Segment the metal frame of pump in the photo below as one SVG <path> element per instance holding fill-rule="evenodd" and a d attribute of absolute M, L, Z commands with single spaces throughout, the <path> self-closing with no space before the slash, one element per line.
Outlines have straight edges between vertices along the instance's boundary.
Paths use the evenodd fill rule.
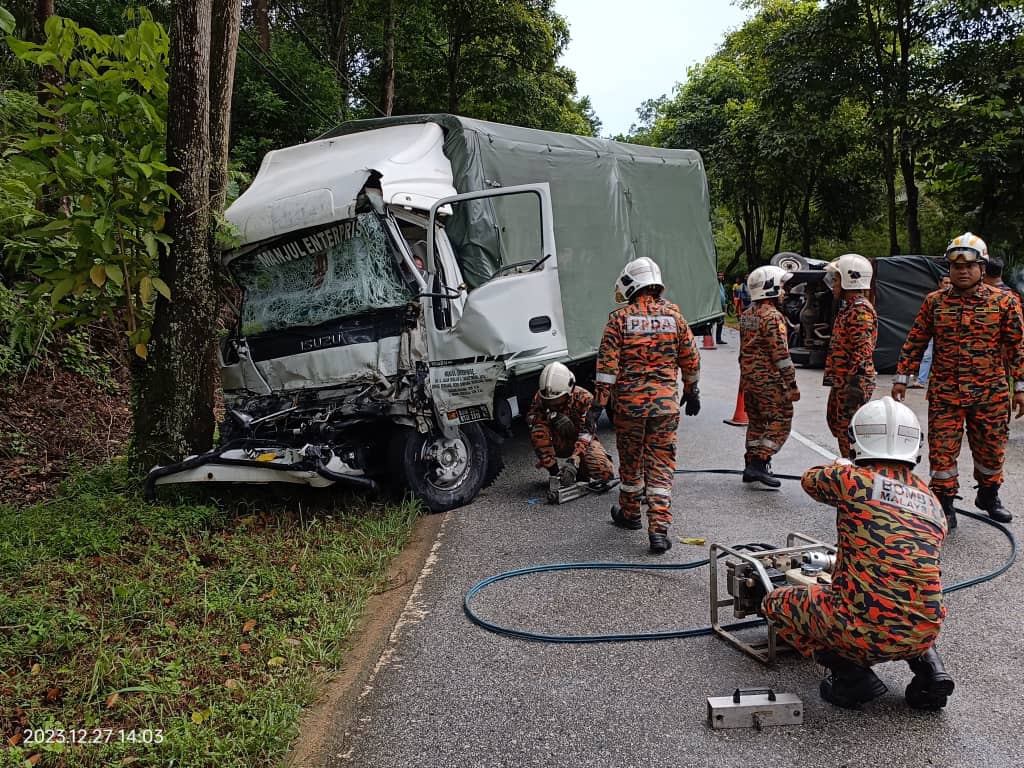
<path fill-rule="evenodd" d="M 742 551 L 720 543 L 711 543 L 709 561 L 711 629 L 719 636 L 745 653 L 766 664 L 774 662 L 778 650 L 775 626 L 767 621 L 767 636 L 764 641 L 756 644 L 745 640 L 721 622 L 721 610 L 731 606 L 736 619 L 759 614 L 760 604 L 765 595 L 780 586 L 804 586 L 818 582 L 828 584 L 828 571 L 818 566 L 809 569 L 803 565 L 811 554 L 825 555 L 820 560 L 835 559 L 836 547 L 798 532 L 788 534 L 785 548 L 757 550 L 747 549 Z M 719 599 L 719 561 L 726 555 L 724 566 L 726 588 L 729 595 L 728 599 Z"/>

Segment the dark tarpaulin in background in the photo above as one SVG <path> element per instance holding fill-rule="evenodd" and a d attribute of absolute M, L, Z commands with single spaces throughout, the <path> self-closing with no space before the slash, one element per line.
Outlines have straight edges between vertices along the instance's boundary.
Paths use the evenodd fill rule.
<path fill-rule="evenodd" d="M 874 355 L 875 367 L 879 373 L 891 373 L 895 371 L 900 350 L 926 295 L 937 289 L 941 278 L 947 271 L 942 262 L 928 256 L 907 255 L 879 258 L 874 260 L 876 278 L 876 306 L 879 321 L 878 340 Z"/>

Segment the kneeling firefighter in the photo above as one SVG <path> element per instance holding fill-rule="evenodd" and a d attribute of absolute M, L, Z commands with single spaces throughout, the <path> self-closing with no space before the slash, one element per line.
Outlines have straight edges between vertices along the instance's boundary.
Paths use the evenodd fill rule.
<path fill-rule="evenodd" d="M 561 484 L 566 487 L 580 480 L 607 482 L 613 478 L 614 468 L 610 457 L 595 435 L 586 426 L 587 416 L 593 404 L 593 395 L 584 388 L 576 385 L 574 375 L 563 363 L 555 362 L 547 365 L 541 372 L 538 391 L 535 395 L 527 416 L 531 441 L 538 458 L 537 467 L 547 470 L 550 476 L 560 476 Z M 566 459 L 564 464 L 560 469 L 558 459 Z"/>
<path fill-rule="evenodd" d="M 602 411 L 614 395 L 616 440 L 620 466 L 620 502 L 610 510 L 614 525 L 633 531 L 641 528 L 641 502 L 647 500 L 650 553 L 661 554 L 672 547 L 667 535 L 671 519 L 671 497 L 676 454 L 680 404 L 688 415 L 696 415 L 700 409 L 698 383 L 700 358 L 693 335 L 678 307 L 662 298 L 664 287 L 659 266 L 651 259 L 643 256 L 625 265 L 615 287 L 615 301 L 628 303 L 610 314 L 598 352 L 595 403 L 587 418 L 592 432 Z M 677 400 L 677 378 L 681 370 L 684 387 L 681 400 Z"/>
<path fill-rule="evenodd" d="M 764 616 L 774 624 L 781 639 L 830 670 L 820 687 L 821 697 L 839 707 L 854 708 L 883 694 L 888 689 L 871 669 L 872 664 L 905 659 L 915 675 L 905 692 L 907 702 L 914 709 L 936 710 L 944 706 L 955 685 L 934 647 L 944 616 L 939 556 L 947 528 L 941 503 L 912 471 L 920 459 L 923 432 L 913 411 L 889 397 L 864 404 L 851 419 L 850 436 L 854 465 L 845 460 L 807 470 L 802 477 L 803 489 L 817 501 L 837 507 L 838 544 L 831 585 L 783 587 L 766 594 L 762 604 Z"/>

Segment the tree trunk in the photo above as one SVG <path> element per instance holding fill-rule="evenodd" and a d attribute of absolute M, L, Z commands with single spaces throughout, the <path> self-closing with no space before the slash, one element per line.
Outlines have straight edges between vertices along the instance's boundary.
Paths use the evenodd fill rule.
<path fill-rule="evenodd" d="M 908 142 L 900 141 L 900 164 L 907 197 L 906 219 L 909 253 L 916 254 L 922 253 L 921 246 L 921 236 L 919 224 L 919 191 L 916 183 L 915 152 Z"/>
<path fill-rule="evenodd" d="M 395 17 L 393 0 L 386 0 L 384 11 L 384 78 L 382 99 L 383 103 L 382 108 L 385 116 L 391 116 L 393 111 L 395 79 Z"/>
<path fill-rule="evenodd" d="M 181 170 L 169 174 L 169 182 L 179 195 L 172 199 L 166 227 L 174 242 L 170 249 L 162 250 L 159 262 L 160 274 L 171 289 L 171 301 L 157 300 L 148 360 L 137 372 L 133 402 L 135 422 L 134 461 L 140 470 L 210 448 L 214 433 L 212 365 L 215 311 L 214 272 L 210 249 L 209 168 L 210 147 L 209 124 L 211 0 L 179 0 L 173 4 L 170 39 L 169 97 L 167 131 L 167 163 Z"/>
<path fill-rule="evenodd" d="M 781 242 L 784 224 L 785 216 L 787 209 L 787 201 L 785 193 L 780 195 L 779 206 L 779 211 L 776 237 L 774 245 L 773 255 L 781 252 Z"/>
<path fill-rule="evenodd" d="M 882 139 L 882 166 L 884 179 L 886 187 L 886 194 L 890 255 L 897 255 L 899 251 L 897 220 L 894 144 L 893 130 L 891 125 L 887 125 L 884 130 Z"/>
<path fill-rule="evenodd" d="M 263 53 L 269 53 L 271 44 L 270 35 L 269 13 L 268 0 L 254 0 L 254 9 L 255 23 L 258 44 Z"/>
<path fill-rule="evenodd" d="M 233 84 L 240 27 L 241 0 L 212 0 L 210 101 L 210 207 L 216 213 L 223 211 L 226 201 L 228 178 L 230 124 Z"/>
<path fill-rule="evenodd" d="M 349 83 L 347 78 L 348 68 L 348 17 L 350 3 L 345 0 L 341 0 L 338 25 L 336 36 L 337 40 L 335 53 L 336 59 L 336 68 L 338 73 L 340 100 L 340 117 L 342 121 L 348 120 Z"/>

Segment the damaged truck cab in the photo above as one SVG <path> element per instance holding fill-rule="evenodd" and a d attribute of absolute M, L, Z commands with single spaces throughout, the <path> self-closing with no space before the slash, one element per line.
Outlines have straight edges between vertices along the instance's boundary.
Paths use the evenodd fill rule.
<path fill-rule="evenodd" d="M 433 512 L 467 504 L 502 471 L 501 439 L 526 396 L 521 385 L 552 359 L 591 364 L 611 300 L 580 302 L 561 280 L 551 186 L 574 193 L 563 173 L 582 167 L 574 145 L 558 156 L 568 166 L 538 171 L 537 160 L 550 165 L 551 138 L 580 139 L 443 115 L 344 124 L 335 136 L 268 153 L 251 187 L 226 212 L 241 241 L 222 258 L 241 294 L 238 324 L 219 346 L 226 412 L 217 449 L 150 472 L 149 486 L 186 482 L 341 484 L 371 488 L 383 482 L 414 494 Z M 620 236 L 605 254 L 564 247 L 570 261 L 607 287 L 638 243 L 616 215 L 590 206 L 587 238 L 598 244 Z M 708 311 L 690 318 L 705 319 L 714 313 L 716 286 L 703 169 L 697 157 L 704 229 L 696 274 L 707 283 Z M 495 143 L 501 129 L 511 130 L 507 144 Z M 587 282 L 575 276 L 576 291 L 587 290 Z M 608 177 L 617 164 L 597 170 Z M 573 332 L 585 342 L 572 344 Z"/>

